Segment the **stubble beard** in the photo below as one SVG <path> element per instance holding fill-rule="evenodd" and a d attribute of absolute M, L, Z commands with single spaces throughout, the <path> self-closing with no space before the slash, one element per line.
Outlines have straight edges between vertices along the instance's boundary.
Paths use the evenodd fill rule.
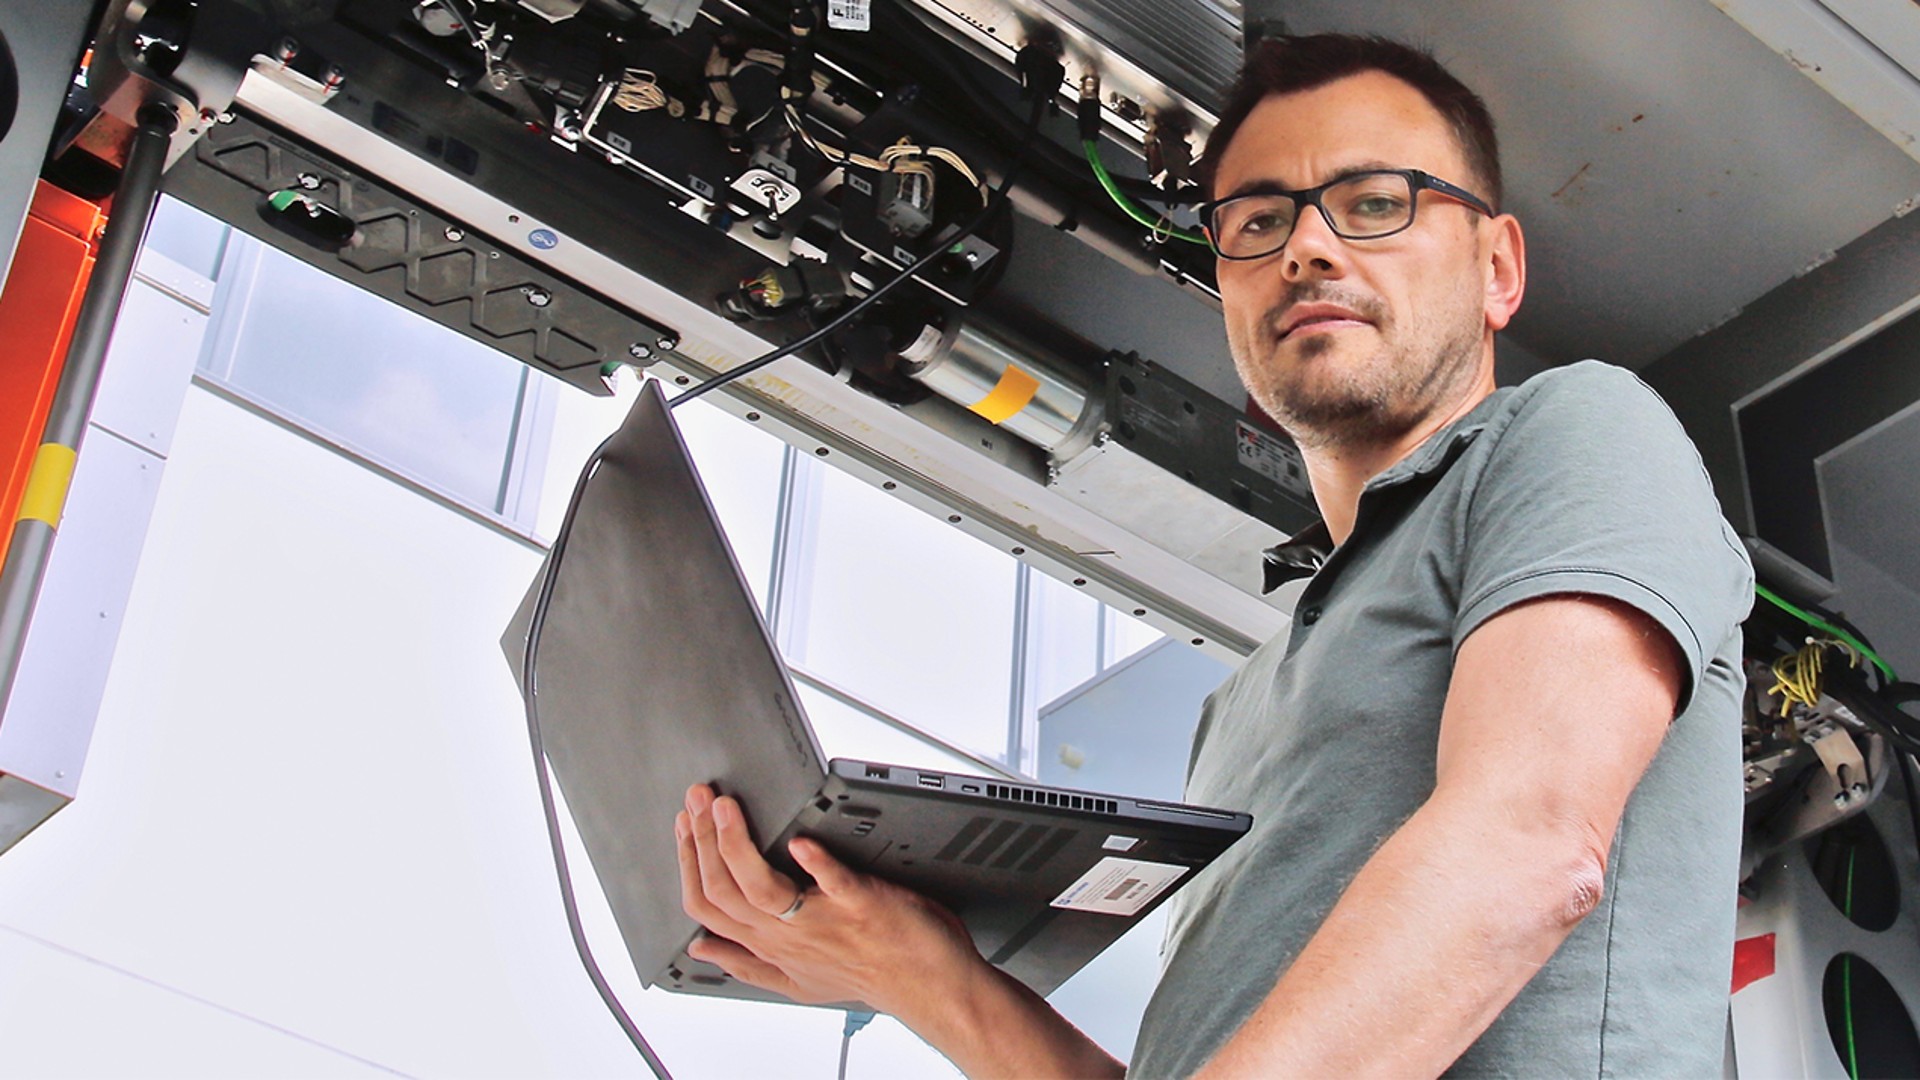
<path fill-rule="evenodd" d="M 1257 343 L 1230 329 L 1229 343 L 1237 369 L 1251 396 L 1303 447 L 1318 450 L 1389 445 L 1414 428 L 1439 405 L 1464 390 L 1479 365 L 1485 317 L 1475 295 L 1451 296 L 1443 306 L 1397 324 L 1376 297 L 1324 283 L 1296 286 L 1260 320 Z M 1307 335 L 1292 343 L 1273 341 L 1273 328 L 1293 304 L 1314 301 L 1338 303 L 1371 322 L 1381 340 L 1372 353 L 1358 356 L 1335 355 L 1351 331 Z M 1283 359 L 1279 354 L 1284 345 L 1293 354 Z"/>

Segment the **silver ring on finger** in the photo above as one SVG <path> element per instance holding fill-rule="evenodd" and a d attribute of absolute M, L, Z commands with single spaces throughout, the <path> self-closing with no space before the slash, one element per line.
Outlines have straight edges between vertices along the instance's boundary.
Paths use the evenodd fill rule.
<path fill-rule="evenodd" d="M 774 916 L 784 922 L 792 920 L 803 907 L 805 898 L 803 893 L 798 893 L 787 909 Z"/>

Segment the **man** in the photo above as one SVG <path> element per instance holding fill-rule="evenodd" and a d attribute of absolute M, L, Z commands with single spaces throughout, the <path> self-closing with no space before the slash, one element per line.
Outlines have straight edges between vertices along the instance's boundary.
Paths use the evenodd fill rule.
<path fill-rule="evenodd" d="M 1263 647 L 1207 702 L 1189 771 L 1189 798 L 1251 811 L 1255 829 L 1175 901 L 1162 980 L 1143 1023 L 1133 1070 L 1143 1075 L 1689 1074 L 1720 1069 L 1740 821 L 1738 624 L 1751 600 L 1751 572 L 1674 417 L 1630 374 L 1590 362 L 1552 371 L 1514 389 L 1494 390 L 1494 338 L 1518 308 L 1526 281 L 1522 229 L 1498 208 L 1501 182 L 1491 122 L 1481 101 L 1422 53 L 1377 40 L 1327 36 L 1266 42 L 1253 58 L 1202 162 L 1217 201 L 1206 207 L 1234 363 L 1251 393 L 1299 442 L 1325 522 L 1283 546 L 1277 564 L 1311 573 L 1289 633 Z M 949 914 L 913 895 L 835 864 L 817 845 L 796 840 L 792 853 L 818 884 L 803 893 L 759 859 L 734 804 L 695 787 L 677 823 L 687 910 L 712 931 L 697 951 L 743 980 L 810 1001 L 859 999 L 892 1013 L 974 1075 L 1102 1075 L 1122 1068 L 1038 999 L 985 965 Z"/>

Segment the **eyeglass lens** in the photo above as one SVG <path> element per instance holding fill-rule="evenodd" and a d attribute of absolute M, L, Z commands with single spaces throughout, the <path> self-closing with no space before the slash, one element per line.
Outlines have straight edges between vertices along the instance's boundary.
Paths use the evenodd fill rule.
<path fill-rule="evenodd" d="M 1414 205 L 1412 185 L 1408 177 L 1395 173 L 1374 173 L 1348 178 L 1326 187 L 1318 199 L 1334 232 L 1348 239 L 1364 239 L 1386 235 L 1406 227 L 1411 221 Z M 1213 231 L 1221 252 L 1230 257 L 1252 257 L 1278 251 L 1292 235 L 1303 200 L 1291 195 L 1251 195 L 1225 202 L 1214 210 Z"/>

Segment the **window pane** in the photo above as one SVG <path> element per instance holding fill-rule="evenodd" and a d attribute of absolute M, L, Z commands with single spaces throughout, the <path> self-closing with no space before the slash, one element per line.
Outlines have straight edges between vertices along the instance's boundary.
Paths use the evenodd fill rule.
<path fill-rule="evenodd" d="M 839 757 L 861 759 L 889 764 L 930 768 L 973 775 L 983 772 L 978 765 L 937 745 L 900 730 L 804 682 L 796 682 L 798 695 L 826 755 L 830 758 Z"/>
<path fill-rule="evenodd" d="M 731 415 L 702 399 L 672 411 L 737 561 L 763 611 L 771 571 L 784 443 L 763 429 Z M 625 370 L 617 377 L 614 397 L 596 396 L 542 374 L 556 400 L 553 428 L 543 465 L 544 475 L 535 533 L 547 541 L 556 536 L 580 469 L 592 450 L 624 420 L 644 380 Z"/>
<path fill-rule="evenodd" d="M 1118 663 L 1163 638 L 1164 634 L 1143 622 L 1112 608 L 1106 608 L 1108 622 L 1106 667 Z"/>
<path fill-rule="evenodd" d="M 145 241 L 144 247 L 159 252 L 175 262 L 211 281 L 215 278 L 228 233 L 226 224 L 177 199 L 163 195 L 158 202 Z"/>
<path fill-rule="evenodd" d="M 1100 603 L 1076 588 L 1037 571 L 1030 575 L 1029 618 L 1028 700 L 1036 710 L 1093 677 L 1101 667 L 1099 651 L 1102 611 Z"/>
<path fill-rule="evenodd" d="M 736 559 L 764 611 L 771 575 L 780 486 L 785 444 L 762 429 L 701 400 L 674 410 L 674 415 Z"/>
<path fill-rule="evenodd" d="M 1012 558 L 835 469 L 809 462 L 814 494 L 795 527 L 808 530 L 790 572 L 787 644 L 801 664 L 901 719 L 993 760 L 1006 759 L 1016 564 Z"/>
<path fill-rule="evenodd" d="M 237 319 L 226 377 L 232 384 L 326 436 L 468 504 L 497 512 L 526 368 L 516 360 L 261 244 L 254 279 L 229 294 L 241 310 L 220 312 L 222 319 Z"/>

